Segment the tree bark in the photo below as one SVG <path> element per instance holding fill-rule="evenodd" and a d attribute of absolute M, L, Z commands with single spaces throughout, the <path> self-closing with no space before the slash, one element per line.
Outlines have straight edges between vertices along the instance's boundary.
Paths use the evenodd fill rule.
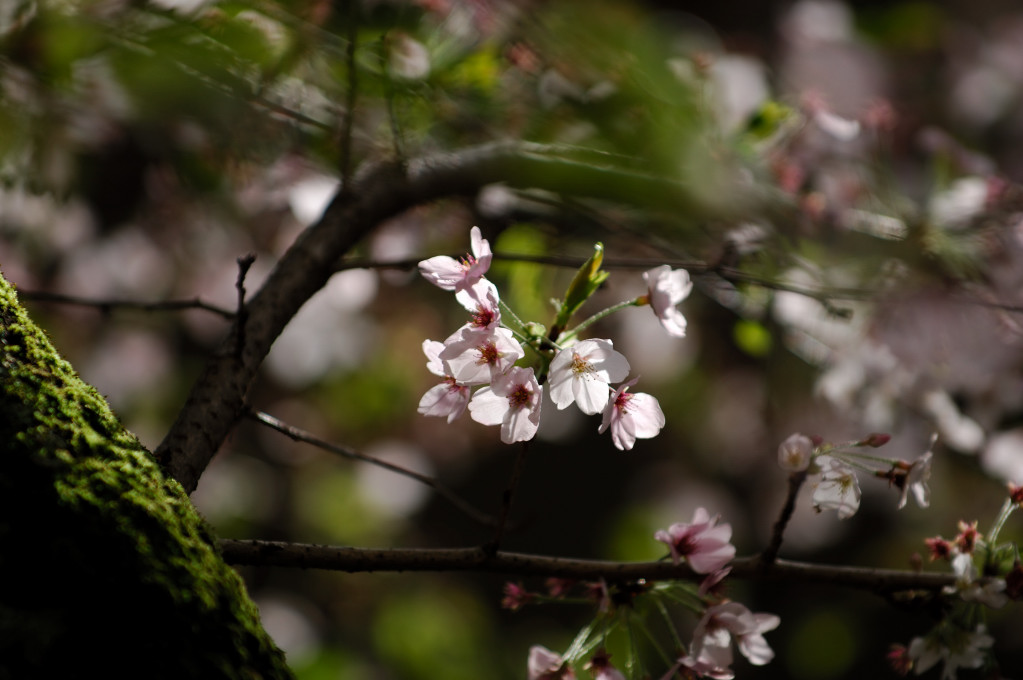
<path fill-rule="evenodd" d="M 283 655 L 260 625 L 258 614 L 238 575 L 222 559 L 214 537 L 178 482 L 166 476 L 148 451 L 119 422 L 99 393 L 80 379 L 18 303 L 13 287 L 0 276 L 0 619 L 0 678 L 291 678 Z"/>

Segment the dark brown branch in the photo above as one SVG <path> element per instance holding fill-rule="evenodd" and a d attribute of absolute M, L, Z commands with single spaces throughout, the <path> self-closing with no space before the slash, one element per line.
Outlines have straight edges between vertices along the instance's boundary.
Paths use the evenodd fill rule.
<path fill-rule="evenodd" d="M 485 547 L 488 552 L 496 552 L 500 547 L 514 496 L 520 480 L 529 446 L 529 441 L 523 441 L 517 451 L 511 475 L 508 486 L 502 496 L 502 505 L 496 525 L 496 531 L 491 543 Z"/>
<path fill-rule="evenodd" d="M 795 508 L 796 500 L 799 491 L 807 477 L 807 470 L 791 473 L 788 480 L 788 490 L 785 503 L 773 527 L 770 542 L 760 556 L 761 565 L 765 569 L 776 563 L 778 553 L 782 544 L 784 532 L 791 518 Z"/>
<path fill-rule="evenodd" d="M 42 291 L 35 291 L 19 289 L 18 294 L 20 299 L 36 302 L 61 304 L 94 308 L 103 313 L 108 313 L 117 309 L 129 309 L 145 311 L 180 311 L 194 309 L 210 312 L 229 320 L 235 319 L 235 315 L 232 311 L 204 302 L 198 298 L 186 300 L 172 300 L 149 302 L 118 299 L 92 299 L 78 296 Z"/>
<path fill-rule="evenodd" d="M 551 147 L 524 143 L 497 143 L 410 161 L 405 168 L 386 163 L 372 166 L 355 176 L 351 190 L 335 196 L 320 220 L 306 230 L 287 251 L 248 305 L 249 316 L 240 356 L 233 351 L 238 329 L 235 324 L 220 348 L 208 362 L 155 455 L 167 472 L 181 483 L 189 493 L 196 488 L 199 477 L 244 411 L 246 394 L 262 362 L 273 343 L 306 300 L 325 285 L 340 258 L 378 224 L 409 209 L 441 198 L 476 194 L 484 185 L 501 182 L 514 187 L 536 187 L 559 193 L 683 212 L 694 219 L 735 218 L 754 212 L 764 212 L 766 199 L 749 188 L 727 205 L 709 204 L 686 185 L 633 171 L 593 165 L 553 155 Z"/>
<path fill-rule="evenodd" d="M 613 581 L 703 579 L 685 565 L 676 565 L 669 561 L 645 562 L 617 562 L 544 556 L 501 551 L 490 553 L 484 547 L 433 549 L 383 549 L 340 547 L 267 541 L 220 540 L 220 547 L 225 560 L 230 564 L 320 569 L 349 572 L 385 572 L 408 571 L 435 572 L 467 571 L 495 573 L 524 577 L 555 577 L 591 580 L 602 578 Z M 898 570 L 826 565 L 777 560 L 765 571 L 758 556 L 736 559 L 732 564 L 731 578 L 804 584 L 815 583 L 867 590 L 883 594 L 910 590 L 935 591 L 954 583 L 954 575 Z"/>
<path fill-rule="evenodd" d="M 345 62 L 347 70 L 347 87 L 345 95 L 345 106 L 340 132 L 341 136 L 340 147 L 341 190 L 346 192 L 352 183 L 351 179 L 353 166 L 353 134 L 358 87 L 357 66 L 356 58 L 359 20 L 359 4 L 354 0 L 350 0 L 347 6 L 347 12 L 346 19 L 348 23 L 347 45 L 345 51 Z"/>
<path fill-rule="evenodd" d="M 244 344 L 244 334 L 247 321 L 247 310 L 245 305 L 246 290 L 244 284 L 248 272 L 256 258 L 255 254 L 250 253 L 237 259 L 239 271 L 236 281 L 237 301 L 237 309 L 236 316 L 238 332 L 236 335 L 235 349 L 236 357 L 240 357 L 241 350 Z"/>
<path fill-rule="evenodd" d="M 352 448 L 324 441 L 301 429 L 290 425 L 264 412 L 251 410 L 246 412 L 246 416 L 296 441 L 308 444 L 340 456 L 374 465 L 419 482 L 429 487 L 455 507 L 478 523 L 492 527 L 497 524 L 494 518 L 480 511 L 463 499 L 434 477 L 405 468 L 360 452 Z"/>

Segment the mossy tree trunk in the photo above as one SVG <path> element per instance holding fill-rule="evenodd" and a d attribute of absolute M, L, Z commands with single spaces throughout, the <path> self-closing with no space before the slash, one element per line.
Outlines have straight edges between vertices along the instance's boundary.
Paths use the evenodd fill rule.
<path fill-rule="evenodd" d="M 0 678 L 291 678 L 282 655 L 260 625 L 257 612 L 236 572 L 222 561 L 211 532 L 176 481 L 165 476 L 148 451 L 118 421 L 103 398 L 64 361 L 18 303 L 13 289 L 0 275 Z"/>

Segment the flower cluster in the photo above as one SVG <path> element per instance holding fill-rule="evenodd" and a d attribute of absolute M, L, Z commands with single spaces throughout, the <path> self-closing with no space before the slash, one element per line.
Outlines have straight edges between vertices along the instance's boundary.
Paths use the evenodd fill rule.
<path fill-rule="evenodd" d="M 697 625 L 688 654 L 679 660 L 680 664 L 688 668 L 698 676 L 723 680 L 729 680 L 735 676 L 730 667 L 733 660 L 732 641 L 752 665 L 765 665 L 773 659 L 774 653 L 762 634 L 776 628 L 780 622 L 780 618 L 772 614 L 752 612 L 742 604 L 729 601 L 709 607 Z"/>
<path fill-rule="evenodd" d="M 668 545 L 673 562 L 679 564 L 684 560 L 697 574 L 709 574 L 699 588 L 685 583 L 633 584 L 585 584 L 590 599 L 598 604 L 598 619 L 584 630 L 563 656 L 536 644 L 530 649 L 528 664 L 528 679 L 533 680 L 575 679 L 574 665 L 588 658 L 583 668 L 591 673 L 596 680 L 624 680 L 624 675 L 611 664 L 604 647 L 615 627 L 629 620 L 613 610 L 618 605 L 634 612 L 633 601 L 639 597 L 662 598 L 658 608 L 665 613 L 667 604 L 683 603 L 700 615 L 689 645 L 681 651 L 674 664 L 664 677 L 712 678 L 718 680 L 732 679 L 733 646 L 753 665 L 762 665 L 772 661 L 774 653 L 763 634 L 777 627 L 781 620 L 773 614 L 753 612 L 742 604 L 711 593 L 729 572 L 727 565 L 735 555 L 735 547 L 730 543 L 732 527 L 703 508 L 697 508 L 691 523 L 677 523 L 655 533 L 655 539 Z M 505 606 L 513 609 L 538 599 L 561 599 L 574 584 L 560 579 L 548 579 L 548 595 L 526 592 L 519 584 L 507 584 L 505 591 Z"/>
<path fill-rule="evenodd" d="M 894 669 L 905 676 L 911 670 L 920 675 L 941 661 L 943 665 L 942 679 L 955 680 L 959 668 L 975 669 L 994 662 L 991 648 L 994 642 L 983 623 L 988 608 L 1001 608 L 1011 599 L 1023 598 L 1023 570 L 1015 543 L 999 543 L 998 536 L 1007 519 L 1020 505 L 1020 487 L 1009 483 L 1009 492 L 999 515 L 985 536 L 978 528 L 978 522 L 958 521 L 958 534 L 950 540 L 939 536 L 924 539 L 931 561 L 947 561 L 956 577 L 954 583 L 943 588 L 943 595 L 951 597 L 943 608 L 944 616 L 926 635 L 913 638 L 909 645 L 894 645 L 887 658 Z"/>
<path fill-rule="evenodd" d="M 568 316 L 592 293 L 607 274 L 599 271 L 600 259 L 590 261 L 580 271 L 569 290 L 555 325 L 561 335 L 544 336 L 540 324 L 524 324 L 511 314 L 514 328 L 505 323 L 498 288 L 485 278 L 494 254 L 478 228 L 471 228 L 471 253 L 460 259 L 440 255 L 418 263 L 422 276 L 442 289 L 455 292 L 456 299 L 469 313 L 471 319 L 443 342 L 427 340 L 422 344 L 429 371 L 443 379 L 423 395 L 417 411 L 427 416 L 446 417 L 450 423 L 468 409 L 471 418 L 481 424 L 501 427 L 501 440 L 508 444 L 532 439 L 538 430 L 545 382 L 551 400 L 560 411 L 575 403 L 585 415 L 603 415 L 598 432 L 610 431 L 614 445 L 623 451 L 633 448 L 637 439 L 656 437 L 666 422 L 656 397 L 629 391 L 638 378 L 627 380 L 631 365 L 608 339 L 576 340 L 577 333 L 590 323 L 585 321 L 572 331 L 561 332 Z M 645 272 L 648 294 L 619 306 L 650 304 L 670 335 L 684 336 L 686 321 L 675 307 L 691 290 L 688 273 L 665 266 Z M 521 365 L 529 348 L 535 356 L 530 365 Z"/>
<path fill-rule="evenodd" d="M 861 440 L 839 444 L 825 444 L 818 438 L 813 439 L 800 433 L 794 433 L 782 442 L 778 449 L 778 464 L 788 472 L 818 475 L 812 498 L 816 511 L 836 510 L 840 519 L 845 519 L 855 514 L 860 505 L 861 491 L 856 471 L 860 470 L 886 480 L 901 493 L 897 508 L 904 508 L 911 492 L 921 508 L 929 505 L 929 481 L 933 456 L 932 451 L 936 437 L 932 437 L 930 448 L 912 463 L 862 452 L 862 448 L 877 448 L 889 442 L 889 435 L 874 433 Z"/>
<path fill-rule="evenodd" d="M 905 676 L 912 669 L 918 676 L 936 665 L 939 661 L 943 662 L 942 680 L 954 680 L 957 676 L 957 669 L 962 668 L 975 669 L 981 667 L 989 657 L 990 649 L 994 642 L 994 638 L 987 634 L 984 624 L 979 624 L 972 631 L 944 626 L 940 626 L 928 636 L 914 638 L 907 647 L 895 645 L 887 657 L 895 670 Z"/>
<path fill-rule="evenodd" d="M 977 602 L 993 608 L 1000 608 L 1006 604 L 1008 598 L 1005 592 L 1007 586 L 1005 578 L 988 577 L 982 584 L 978 580 L 978 570 L 974 560 L 988 556 L 987 543 L 978 530 L 976 521 L 969 523 L 961 520 L 958 524 L 959 532 L 951 542 L 939 536 L 925 539 L 931 561 L 941 559 L 949 562 L 956 578 L 954 585 L 944 587 L 944 593 L 951 595 L 958 594 L 964 601 Z M 983 555 L 977 555 L 983 549 Z"/>

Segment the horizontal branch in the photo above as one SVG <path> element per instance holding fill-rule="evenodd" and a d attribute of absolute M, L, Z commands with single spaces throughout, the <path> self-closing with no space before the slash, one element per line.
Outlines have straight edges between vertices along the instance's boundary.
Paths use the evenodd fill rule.
<path fill-rule="evenodd" d="M 644 580 L 703 579 L 684 564 L 677 565 L 669 561 L 645 562 L 618 562 L 545 556 L 502 551 L 488 552 L 482 547 L 434 549 L 381 549 L 342 547 L 269 541 L 220 540 L 220 547 L 225 560 L 232 564 L 318 569 L 348 572 L 480 572 L 505 574 L 514 576 L 558 577 L 585 580 L 631 581 Z M 730 578 L 795 583 L 817 583 L 872 591 L 881 594 L 913 590 L 936 591 L 955 582 L 954 575 L 900 570 L 827 565 L 781 560 L 765 566 L 757 555 L 733 560 Z"/>
<path fill-rule="evenodd" d="M 141 301 L 121 299 L 88 298 L 79 296 L 45 291 L 38 291 L 19 289 L 18 294 L 21 300 L 28 301 L 94 308 L 103 313 L 108 313 L 117 309 L 126 309 L 144 311 L 180 311 L 196 309 L 209 312 L 230 320 L 235 317 L 235 312 L 204 302 L 198 298 L 178 300 L 150 301 Z"/>

